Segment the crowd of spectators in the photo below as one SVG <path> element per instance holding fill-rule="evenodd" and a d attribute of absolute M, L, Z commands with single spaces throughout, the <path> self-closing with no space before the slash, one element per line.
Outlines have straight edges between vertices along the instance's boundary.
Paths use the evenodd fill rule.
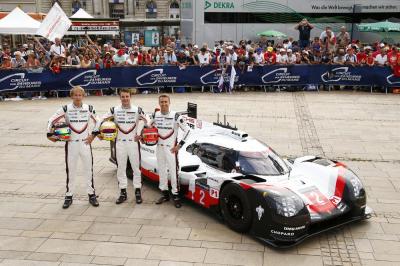
<path fill-rule="evenodd" d="M 32 42 L 21 45 L 14 50 L 6 46 L 0 47 L 0 61 L 1 69 L 28 68 L 49 68 L 55 73 L 59 73 L 64 68 L 89 68 L 134 67 L 144 65 L 176 65 L 183 67 L 190 65 L 215 65 L 221 67 L 234 65 L 242 71 L 249 67 L 260 65 L 269 65 L 280 64 L 285 65 L 308 64 L 334 64 L 378 66 L 400 66 L 400 46 L 377 42 L 371 45 L 364 44 L 357 40 L 351 40 L 350 35 L 344 26 L 335 34 L 329 26 L 318 37 L 310 38 L 314 26 L 304 19 L 295 27 L 299 32 L 298 42 L 291 37 L 274 43 L 263 38 L 259 42 L 242 40 L 238 44 L 231 41 L 220 41 L 210 46 L 206 43 L 200 45 L 194 44 L 181 45 L 177 46 L 173 40 L 168 40 L 165 46 L 159 47 L 143 47 L 136 43 L 129 46 L 122 42 L 117 44 L 94 42 L 87 36 L 86 41 L 79 45 L 72 43 L 66 43 L 59 39 L 52 43 L 35 38 Z"/>

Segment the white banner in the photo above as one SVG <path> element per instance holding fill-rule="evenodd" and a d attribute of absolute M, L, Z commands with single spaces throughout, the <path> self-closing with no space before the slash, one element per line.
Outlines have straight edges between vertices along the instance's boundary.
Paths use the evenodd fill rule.
<path fill-rule="evenodd" d="M 49 12 L 46 16 L 36 34 L 44 37 L 54 42 L 55 38 L 62 38 L 68 30 L 72 23 L 68 17 L 57 3 L 55 3 Z"/>

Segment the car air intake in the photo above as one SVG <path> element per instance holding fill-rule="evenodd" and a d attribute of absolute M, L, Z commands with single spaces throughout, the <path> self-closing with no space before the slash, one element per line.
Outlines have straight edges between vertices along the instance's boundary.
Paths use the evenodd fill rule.
<path fill-rule="evenodd" d="M 181 169 L 182 172 L 193 172 L 197 170 L 198 170 L 199 166 L 200 165 L 189 165 L 187 166 L 182 166 Z"/>

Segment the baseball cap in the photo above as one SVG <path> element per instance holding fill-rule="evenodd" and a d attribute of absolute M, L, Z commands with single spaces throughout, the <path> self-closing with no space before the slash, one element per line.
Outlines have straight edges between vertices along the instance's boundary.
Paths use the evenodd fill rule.
<path fill-rule="evenodd" d="M 194 45 L 193 47 L 194 49 L 198 49 L 199 48 L 198 45 Z"/>
<path fill-rule="evenodd" d="M 380 45 L 378 45 L 382 48 L 386 46 L 385 45 L 384 43 L 380 43 Z"/>
<path fill-rule="evenodd" d="M 281 47 L 280 52 L 286 52 L 286 51 L 283 47 L 282 49 Z"/>
<path fill-rule="evenodd" d="M 288 49 L 287 52 L 290 53 L 292 52 L 292 49 Z"/>
<path fill-rule="evenodd" d="M 273 47 L 268 47 L 267 50 L 268 52 L 272 52 L 273 51 Z"/>

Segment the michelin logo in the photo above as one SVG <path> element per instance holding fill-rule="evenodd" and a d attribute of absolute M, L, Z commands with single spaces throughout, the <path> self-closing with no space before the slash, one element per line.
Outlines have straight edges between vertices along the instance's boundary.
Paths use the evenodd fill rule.
<path fill-rule="evenodd" d="M 279 68 L 269 72 L 262 76 L 261 79 L 264 84 L 272 84 L 290 82 L 299 82 L 300 80 L 300 76 L 298 75 L 292 75 L 289 71 L 288 73 L 288 68 L 284 67 L 283 68 Z"/>
<path fill-rule="evenodd" d="M 160 68 L 156 69 L 154 69 L 146 72 L 136 78 L 136 81 L 138 85 L 142 86 L 147 85 L 151 85 L 159 83 L 175 83 L 177 79 L 177 77 L 169 77 L 165 74 L 164 73 L 164 69 Z"/>

